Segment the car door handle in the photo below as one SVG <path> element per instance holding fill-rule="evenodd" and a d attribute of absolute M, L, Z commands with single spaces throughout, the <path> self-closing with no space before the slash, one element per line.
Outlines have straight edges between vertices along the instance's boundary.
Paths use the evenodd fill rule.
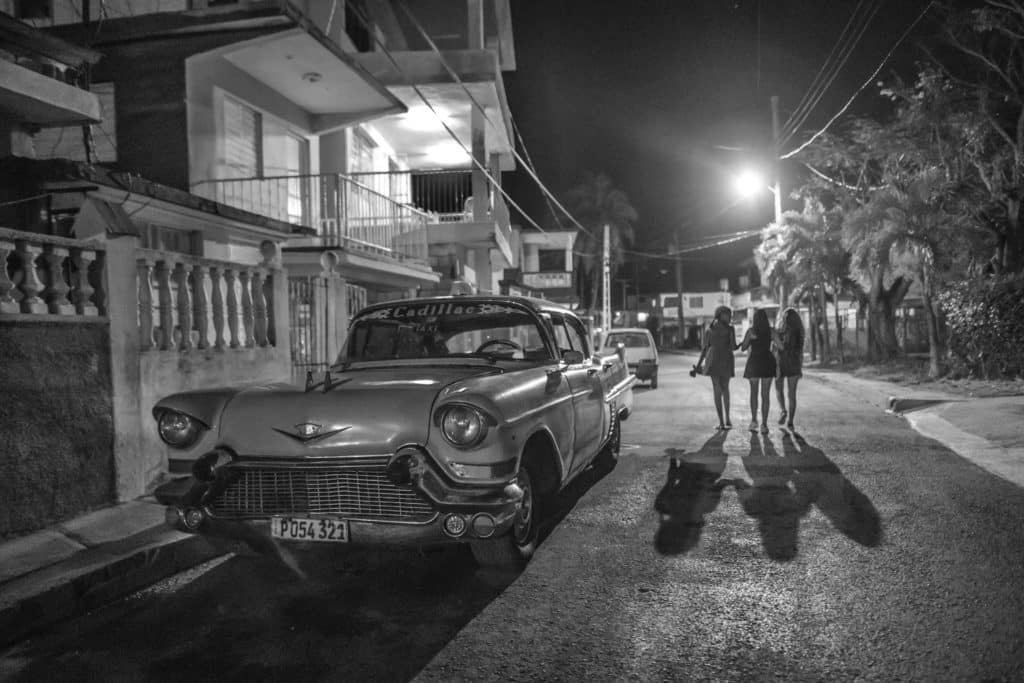
<path fill-rule="evenodd" d="M 597 368 L 596 367 L 592 367 L 587 370 L 588 375 L 592 375 L 596 373 L 597 372 Z"/>
<path fill-rule="evenodd" d="M 614 363 L 610 361 L 605 361 L 602 365 L 602 370 L 607 371 L 611 369 L 613 367 Z"/>

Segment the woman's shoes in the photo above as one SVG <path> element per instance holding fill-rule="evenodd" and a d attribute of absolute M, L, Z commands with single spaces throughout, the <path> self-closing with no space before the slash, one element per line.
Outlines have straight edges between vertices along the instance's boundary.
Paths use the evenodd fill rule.
<path fill-rule="evenodd" d="M 787 420 L 787 410 L 783 409 L 780 416 L 778 424 L 782 425 L 786 424 Z"/>
<path fill-rule="evenodd" d="M 726 429 L 725 425 L 720 424 L 715 427 L 715 431 L 722 431 L 726 430 Z"/>
<path fill-rule="evenodd" d="M 731 421 L 727 421 L 724 428 L 727 430 L 732 429 L 733 425 L 732 425 Z"/>
<path fill-rule="evenodd" d="M 757 424 L 756 420 L 750 423 L 749 431 L 753 432 L 757 432 L 758 428 L 758 424 Z"/>
<path fill-rule="evenodd" d="M 769 432 L 769 428 L 767 424 L 762 424 L 760 430 L 761 434 L 768 434 Z"/>
<path fill-rule="evenodd" d="M 792 421 L 789 421 L 787 425 L 787 427 L 791 432 L 796 430 Z"/>

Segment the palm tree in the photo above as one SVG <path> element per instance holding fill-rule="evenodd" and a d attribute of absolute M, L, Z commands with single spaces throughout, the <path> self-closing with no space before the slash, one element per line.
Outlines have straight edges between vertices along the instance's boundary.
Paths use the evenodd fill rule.
<path fill-rule="evenodd" d="M 635 236 L 634 227 L 638 215 L 625 193 L 613 186 L 611 180 L 604 174 L 587 173 L 581 182 L 569 190 L 566 195 L 566 206 L 579 223 L 586 229 L 577 236 L 575 256 L 576 289 L 581 301 L 589 302 L 590 312 L 597 310 L 602 272 L 603 238 L 603 227 L 609 225 L 611 268 L 613 272 L 622 260 L 624 247 L 632 244 Z"/>

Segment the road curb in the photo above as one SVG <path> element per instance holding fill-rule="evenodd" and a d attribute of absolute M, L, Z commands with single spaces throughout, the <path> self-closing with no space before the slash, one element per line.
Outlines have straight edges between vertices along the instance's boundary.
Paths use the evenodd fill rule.
<path fill-rule="evenodd" d="M 177 573 L 229 552 L 203 536 L 188 535 L 163 527 L 148 530 L 128 539 L 92 548 L 76 557 L 72 567 L 61 563 L 5 583 L 0 600 L 0 647 L 6 647 L 57 622 L 86 613 Z"/>

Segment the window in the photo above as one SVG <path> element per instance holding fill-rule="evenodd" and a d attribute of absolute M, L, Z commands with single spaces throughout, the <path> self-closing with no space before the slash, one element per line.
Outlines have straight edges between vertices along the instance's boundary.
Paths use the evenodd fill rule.
<path fill-rule="evenodd" d="M 704 307 L 703 296 L 699 296 L 697 297 L 689 297 L 689 307 L 693 309 L 700 309 Z"/>
<path fill-rule="evenodd" d="M 228 177 L 239 178 L 261 177 L 263 168 L 262 151 L 262 115 L 254 109 L 231 97 L 224 97 L 224 128 L 225 161 L 228 171 Z"/>
<path fill-rule="evenodd" d="M 569 337 L 574 349 L 582 352 L 585 358 L 590 356 L 589 346 L 586 332 L 581 323 L 577 320 L 573 318 L 567 318 L 566 320 L 568 327 Z"/>
<path fill-rule="evenodd" d="M 573 349 L 564 319 L 561 315 L 552 315 L 550 318 L 554 333 L 559 356 L 566 351 Z"/>
<path fill-rule="evenodd" d="M 614 348 L 621 343 L 627 348 L 649 348 L 651 344 L 648 336 L 640 333 L 613 333 L 608 335 L 605 344 L 605 348 Z"/>
<path fill-rule="evenodd" d="M 548 249 L 540 249 L 538 252 L 538 272 L 566 272 L 566 266 L 565 251 L 561 249 L 556 250 Z"/>
<path fill-rule="evenodd" d="M 371 173 L 375 171 L 374 162 L 374 151 L 377 146 L 370 136 L 360 129 L 357 128 L 353 130 L 351 155 L 349 160 L 351 173 Z"/>
<path fill-rule="evenodd" d="M 101 124 L 90 126 L 94 155 L 92 161 L 100 163 L 112 163 L 117 161 L 117 148 L 115 104 L 115 89 L 113 83 L 93 83 L 89 89 L 99 100 L 101 112 Z M 71 126 L 42 129 L 34 138 L 37 159 L 68 159 L 82 162 L 87 161 L 82 126 Z"/>
<path fill-rule="evenodd" d="M 669 296 L 665 296 L 662 306 L 667 308 L 672 307 L 678 307 L 679 297 L 676 295 L 671 295 Z"/>

